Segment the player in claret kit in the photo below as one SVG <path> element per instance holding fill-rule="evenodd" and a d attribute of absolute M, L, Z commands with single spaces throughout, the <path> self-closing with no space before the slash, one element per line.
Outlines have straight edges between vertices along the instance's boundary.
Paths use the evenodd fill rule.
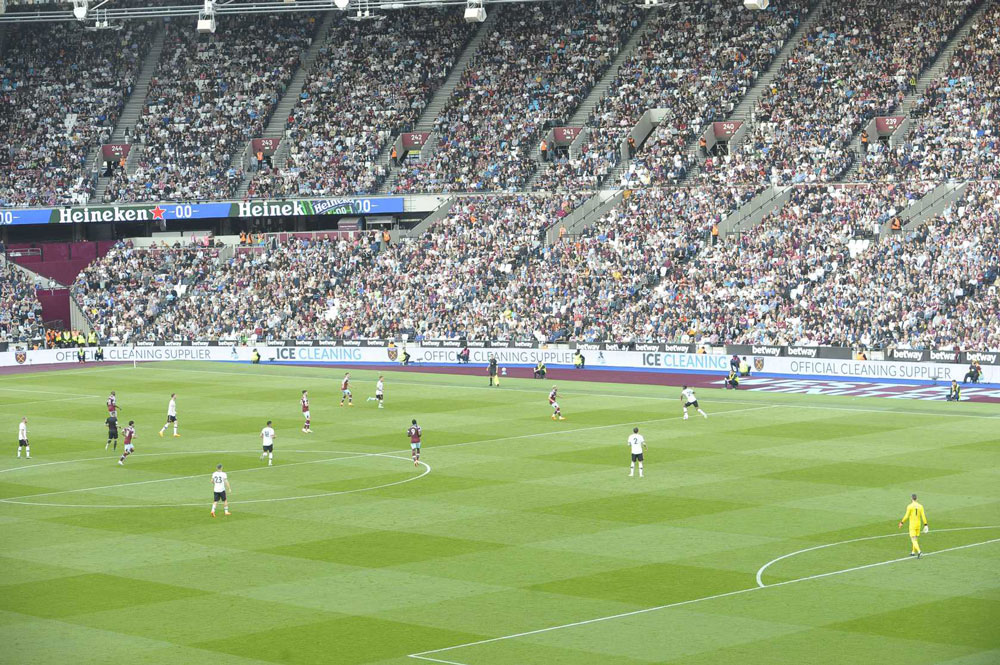
<path fill-rule="evenodd" d="M 418 424 L 416 419 L 413 419 L 410 427 L 407 433 L 410 439 L 411 451 L 411 455 L 415 466 L 417 466 L 420 458 L 422 429 Z"/>
<path fill-rule="evenodd" d="M 113 441 L 113 450 L 116 450 L 118 441 L 118 431 L 117 418 L 113 415 L 109 415 L 106 420 L 106 424 L 108 428 L 108 440 L 105 449 L 107 450 Z"/>
<path fill-rule="evenodd" d="M 553 409 L 553 413 L 551 417 L 554 420 L 565 420 L 561 413 L 560 407 L 557 401 L 557 387 L 553 386 L 548 399 L 550 405 Z"/>
<path fill-rule="evenodd" d="M 123 445 L 123 454 L 118 461 L 119 465 L 124 465 L 124 462 L 127 457 L 134 452 L 134 446 L 132 442 L 135 435 L 134 425 L 134 421 L 130 420 L 127 426 L 123 431 L 124 440 Z"/>
<path fill-rule="evenodd" d="M 117 400 L 115 391 L 112 391 L 106 401 L 106 404 L 109 415 L 117 418 Z"/>
<path fill-rule="evenodd" d="M 304 423 L 302 429 L 302 433 L 312 433 L 310 425 L 310 410 L 309 399 L 307 390 L 303 390 L 301 398 L 301 406 L 304 419 Z"/>
<path fill-rule="evenodd" d="M 178 428 L 176 404 L 176 394 L 172 392 L 168 405 L 167 420 L 166 422 L 159 432 L 159 436 L 163 437 L 165 430 L 172 424 L 173 426 L 173 437 L 179 437 Z"/>
<path fill-rule="evenodd" d="M 353 407 L 353 399 L 352 392 L 350 389 L 350 373 L 346 372 L 342 380 L 341 391 L 342 389 L 342 398 L 340 402 L 340 406 L 343 407 L 346 399 L 349 407 Z"/>
<path fill-rule="evenodd" d="M 378 401 L 378 408 L 384 408 L 384 383 L 383 376 L 380 374 L 376 385 L 374 397 L 369 397 L 366 401 Z"/>

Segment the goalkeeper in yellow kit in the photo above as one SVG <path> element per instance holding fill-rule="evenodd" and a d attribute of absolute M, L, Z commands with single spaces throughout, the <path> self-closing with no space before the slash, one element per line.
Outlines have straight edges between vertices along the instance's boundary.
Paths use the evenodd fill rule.
<path fill-rule="evenodd" d="M 929 527 L 924 508 L 921 504 L 917 502 L 917 494 L 911 494 L 912 499 L 911 503 L 907 506 L 905 514 L 898 524 L 898 528 L 902 527 L 904 523 L 908 520 L 909 524 L 909 531 L 912 547 L 910 556 L 916 556 L 920 559 L 921 551 L 918 541 L 922 525 L 924 534 L 929 531 Z"/>

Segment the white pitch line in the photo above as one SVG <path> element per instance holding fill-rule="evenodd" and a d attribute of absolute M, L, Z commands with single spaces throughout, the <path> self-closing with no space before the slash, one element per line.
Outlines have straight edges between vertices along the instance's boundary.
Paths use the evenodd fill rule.
<path fill-rule="evenodd" d="M 0 390 L 5 391 L 30 393 L 39 394 L 69 395 L 75 398 L 96 398 L 100 396 L 98 395 L 69 393 L 58 391 L 36 390 L 14 388 L 4 387 L 0 387 Z"/>
<path fill-rule="evenodd" d="M 448 665 L 465 665 L 465 664 L 454 661 L 439 659 L 413 654 L 408 657 Z"/>
<path fill-rule="evenodd" d="M 298 496 L 243 500 L 237 502 L 240 504 L 267 503 L 290 501 L 364 492 L 391 487 L 421 479 L 432 471 L 432 467 L 423 461 L 417 463 L 425 469 L 422 473 L 402 480 L 375 486 Z M 0 499 L 0 503 L 63 508 L 114 509 L 132 509 L 194 507 L 203 506 L 205 502 L 166 504 L 141 504 L 137 505 L 123 504 L 106 505 L 94 504 L 60 504 L 54 503 L 21 501 L 14 499 Z M 343 452 L 354 457 L 330 458 L 332 459 L 279 465 L 278 468 L 300 464 L 365 457 L 380 457 L 410 461 L 406 458 L 384 453 L 367 453 L 354 455 L 353 453 Z M 155 456 L 192 454 L 186 451 L 180 452 L 152 453 L 145 456 Z M 289 453 L 335 453 L 338 451 L 322 451 L 288 450 Z M 246 453 L 242 451 L 199 451 L 204 454 Z M 71 460 L 47 464 L 60 464 L 109 458 L 103 457 L 84 460 Z M 146 482 L 158 482 L 183 479 L 190 477 L 177 477 Z M 259 467 L 260 470 L 276 467 Z M 127 483 L 122 485 L 114 485 L 107 488 L 131 484 Z M 257 469 L 245 469 L 242 471 L 259 470 Z"/>
<path fill-rule="evenodd" d="M 471 642 L 438 649 L 424 651 L 407 655 L 411 658 L 434 661 L 427 655 L 441 653 L 464 648 L 513 639 L 633 616 L 749 593 L 847 573 L 914 559 L 910 556 L 838 570 L 780 582 L 764 586 L 756 586 L 723 593 L 647 608 L 529 631 Z M 1000 542 L 1000 537 L 990 540 L 924 553 L 924 558 L 934 555 Z M 999 525 L 989 527 L 968 527 L 949 529 L 953 531 L 992 528 L 1000 528 Z M 466 665 L 468 664 L 452 662 L 452 665 Z M 893 536 L 900 536 L 906 534 L 889 534 Z M 450 662 L 439 660 L 435 662 Z"/>
<path fill-rule="evenodd" d="M 763 565 L 756 573 L 756 581 L 759 587 L 772 586 L 763 584 L 762 577 L 764 571 L 772 565 L 780 561 L 805 553 L 851 543 L 896 537 L 907 535 L 907 533 L 892 533 L 887 534 L 858 538 L 820 545 L 807 548 L 783 555 L 772 560 Z M 933 533 L 989 529 L 999 529 L 1000 525 L 993 526 L 961 527 L 956 528 L 936 529 Z"/>
<path fill-rule="evenodd" d="M 999 419 L 1000 415 L 967 414 L 929 411 L 918 411 L 903 409 L 882 409 L 808 404 L 793 402 L 784 402 L 778 403 L 770 402 L 770 406 L 781 407 L 898 415 L 910 415 L 989 419 Z M 413 381 L 400 381 L 393 380 L 392 384 L 449 388 L 459 390 L 483 390 L 496 391 L 496 388 L 481 386 L 469 386 L 458 384 L 447 384 Z M 567 391 L 567 394 L 595 397 L 607 397 L 642 400 L 664 400 L 663 395 L 633 395 L 614 393 L 598 393 L 582 391 Z M 179 372 L 229 375 L 248 377 L 253 375 L 242 372 L 230 372 L 218 370 L 204 370 L 154 366 L 149 363 L 144 365 L 142 369 Z M 298 379 L 310 379 L 328 381 L 337 381 L 337 377 L 327 377 L 316 375 L 296 375 L 282 374 L 277 378 Z M 750 405 L 759 405 L 760 402 L 737 400 L 719 399 L 718 403 Z M 500 388 L 504 392 L 538 393 L 538 390 L 511 388 Z M 580 384 L 591 383 L 567 378 L 567 381 Z M 108 369 L 132 369 L 125 366 L 118 366 Z M 677 386 L 659 385 L 663 388 L 673 388 Z M 278 365 L 282 367 L 295 367 L 295 365 Z"/>
<path fill-rule="evenodd" d="M 167 482 L 205 477 L 205 473 L 196 475 L 180 476 L 165 478 L 114 484 L 109 485 L 56 491 L 4 498 L 2 501 L 13 502 L 24 499 L 101 490 L 115 488 Z M 344 456 L 299 462 L 279 464 L 280 469 L 294 466 L 312 464 L 351 459 L 376 455 L 376 453 L 345 453 Z M 246 472 L 259 471 L 270 467 L 264 466 L 230 471 L 231 474 Z M 190 454 L 186 452 L 176 454 Z"/>
<path fill-rule="evenodd" d="M 71 397 L 47 400 L 35 400 L 27 402 L 18 402 L 8 405 L 15 409 L 20 407 L 37 404 L 47 404 L 70 401 L 76 401 L 86 399 L 93 399 L 89 397 Z"/>

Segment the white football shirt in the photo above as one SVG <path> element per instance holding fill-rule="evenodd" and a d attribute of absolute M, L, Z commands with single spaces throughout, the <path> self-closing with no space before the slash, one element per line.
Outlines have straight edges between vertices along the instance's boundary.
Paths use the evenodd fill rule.
<path fill-rule="evenodd" d="M 639 454 L 643 452 L 644 438 L 641 434 L 635 433 L 629 436 L 628 442 L 630 446 L 632 454 Z"/>
<path fill-rule="evenodd" d="M 264 427 L 261 432 L 261 437 L 263 441 L 263 446 L 269 446 L 273 445 L 273 440 L 275 436 L 275 432 L 273 428 L 269 427 Z"/>
<path fill-rule="evenodd" d="M 176 409 L 176 404 L 175 399 L 170 399 L 168 406 L 168 416 L 176 417 L 177 414 Z"/>
<path fill-rule="evenodd" d="M 376 395 L 383 395 L 384 385 L 382 380 L 379 380 L 376 385 Z"/>
<path fill-rule="evenodd" d="M 27 432 L 26 423 L 20 422 L 18 430 L 18 440 L 27 440 Z"/>
<path fill-rule="evenodd" d="M 225 485 L 227 478 L 227 474 L 222 471 L 215 471 L 212 475 L 213 488 L 215 492 L 221 492 L 226 490 Z"/>
<path fill-rule="evenodd" d="M 690 387 L 682 391 L 682 395 L 685 399 L 686 402 L 692 402 L 696 400 L 696 397 L 694 392 Z"/>

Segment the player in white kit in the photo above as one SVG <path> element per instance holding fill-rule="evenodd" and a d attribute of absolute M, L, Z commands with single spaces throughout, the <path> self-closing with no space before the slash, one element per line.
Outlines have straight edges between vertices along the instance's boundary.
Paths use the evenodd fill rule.
<path fill-rule="evenodd" d="M 18 438 L 17 457 L 21 458 L 21 449 L 24 448 L 26 454 L 26 458 L 30 460 L 30 446 L 28 441 L 27 428 L 27 418 L 23 417 L 18 427 Z"/>
<path fill-rule="evenodd" d="M 642 478 L 644 473 L 643 465 L 644 459 L 644 451 L 646 448 L 644 437 L 639 432 L 639 428 L 634 426 L 633 432 L 628 439 L 628 444 L 631 454 L 631 459 L 629 477 L 633 477 L 636 463 L 638 461 L 639 477 Z"/>
<path fill-rule="evenodd" d="M 227 492 L 231 494 L 231 489 L 227 474 L 222 470 L 223 465 L 218 463 L 217 469 L 212 475 L 212 479 L 214 499 L 211 509 L 211 516 L 215 518 L 215 512 L 218 501 L 222 501 L 224 505 L 224 515 L 229 517 L 230 513 L 228 506 L 228 497 Z"/>
<path fill-rule="evenodd" d="M 268 459 L 268 466 L 271 466 L 273 461 L 273 444 L 275 436 L 275 432 L 272 426 L 272 421 L 269 420 L 259 435 L 262 440 L 262 451 L 261 460 Z"/>
<path fill-rule="evenodd" d="M 701 410 L 696 396 L 693 389 L 690 388 L 685 385 L 682 390 L 681 399 L 683 406 L 683 418 L 684 420 L 688 419 L 688 407 L 694 407 L 697 411 L 700 414 L 707 419 L 708 415 L 702 410 Z"/>
<path fill-rule="evenodd" d="M 376 396 L 367 398 L 367 401 L 378 401 L 378 408 L 384 408 L 384 382 L 383 377 L 380 373 L 376 384 L 375 395 Z"/>
<path fill-rule="evenodd" d="M 159 436 L 163 437 L 165 432 L 172 423 L 173 426 L 173 437 L 179 437 L 178 428 L 176 402 L 176 394 L 172 393 L 168 404 L 167 421 L 159 432 Z"/>

